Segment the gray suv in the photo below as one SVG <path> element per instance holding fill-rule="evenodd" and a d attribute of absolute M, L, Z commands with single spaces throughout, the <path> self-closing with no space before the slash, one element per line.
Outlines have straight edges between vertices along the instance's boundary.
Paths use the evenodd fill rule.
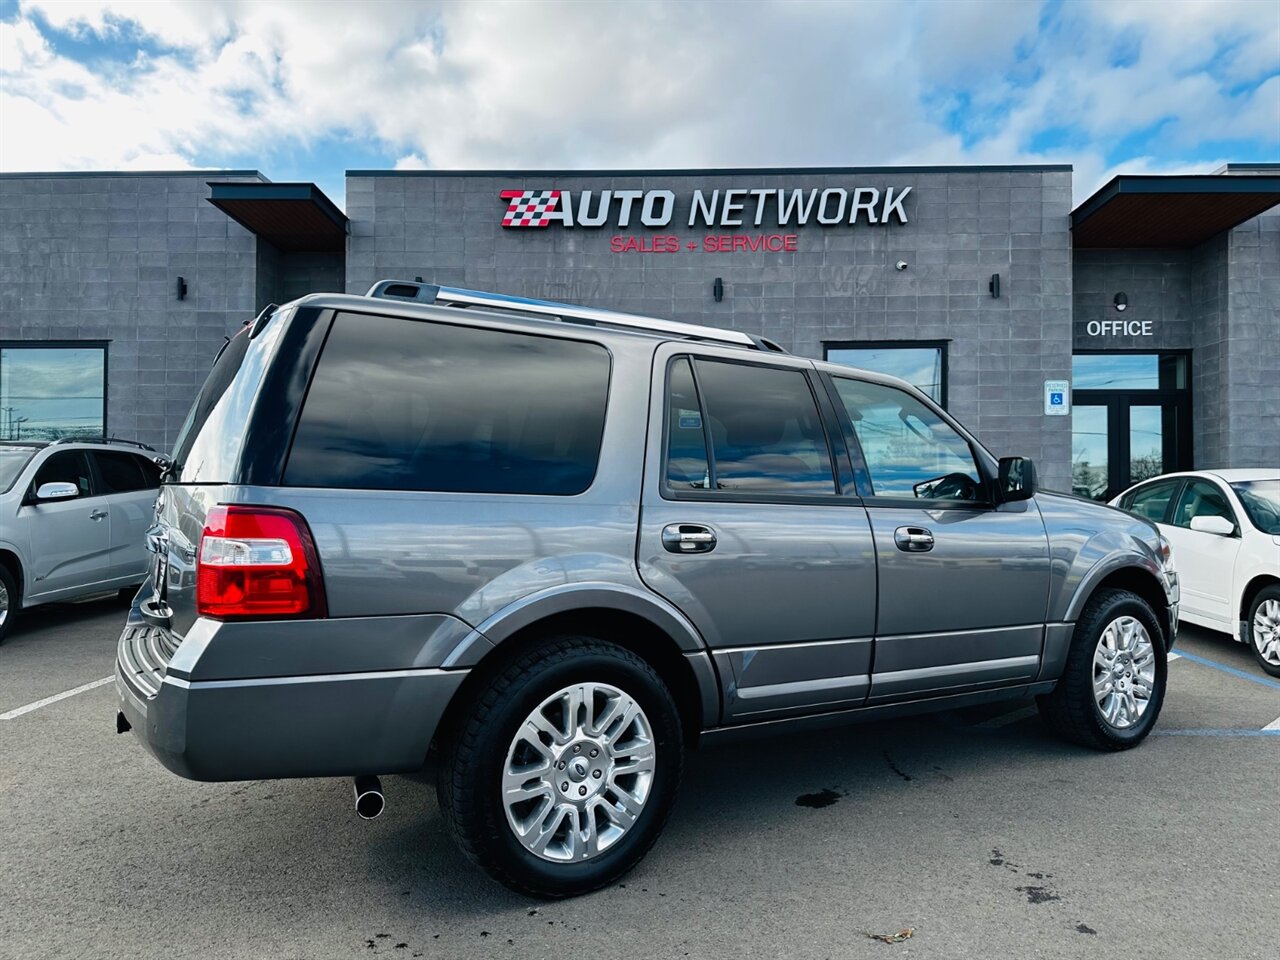
<path fill-rule="evenodd" d="M 465 854 L 500 881 L 527 894 L 563 897 L 603 886 L 633 866 L 657 838 L 672 807 L 688 750 L 723 734 L 876 718 L 1033 696 L 1053 732 L 1104 751 L 1133 747 L 1149 733 L 1161 709 L 1179 598 L 1168 545 L 1151 523 L 1102 505 L 1037 490 L 1030 460 L 996 457 L 928 398 L 898 379 L 790 356 L 769 342 L 737 332 L 417 283 L 383 281 L 366 296 L 312 295 L 262 314 L 224 347 L 180 434 L 148 537 L 153 563 L 118 644 L 118 722 L 173 772 L 201 781 L 352 775 L 362 816 L 381 811 L 380 775 L 435 767 L 441 813 Z"/>

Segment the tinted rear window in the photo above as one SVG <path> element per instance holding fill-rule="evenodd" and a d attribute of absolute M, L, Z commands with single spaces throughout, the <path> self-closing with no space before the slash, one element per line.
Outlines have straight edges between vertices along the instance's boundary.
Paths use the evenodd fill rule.
<path fill-rule="evenodd" d="M 149 485 L 135 457 L 129 454 L 104 451 L 95 451 L 92 455 L 96 461 L 103 486 L 103 493 L 120 493 L 145 489 Z"/>
<path fill-rule="evenodd" d="M 610 365 L 608 352 L 600 345 L 540 336 L 346 313 L 336 317 L 305 402 L 283 480 L 287 485 L 298 486 L 492 493 L 573 495 L 586 490 L 595 475 L 604 425 Z"/>

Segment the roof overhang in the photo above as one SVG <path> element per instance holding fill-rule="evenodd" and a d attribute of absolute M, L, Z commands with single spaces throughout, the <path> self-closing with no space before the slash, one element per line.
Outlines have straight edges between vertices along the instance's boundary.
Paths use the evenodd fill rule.
<path fill-rule="evenodd" d="M 1191 248 L 1260 214 L 1280 203 L 1280 176 L 1260 175 L 1208 175 L 1178 176 L 1118 175 L 1071 213 L 1074 248 Z"/>
<path fill-rule="evenodd" d="M 211 193 L 209 202 L 256 235 L 283 251 L 313 251 L 344 252 L 348 225 L 348 217 L 313 183 L 276 183 L 210 182 Z"/>

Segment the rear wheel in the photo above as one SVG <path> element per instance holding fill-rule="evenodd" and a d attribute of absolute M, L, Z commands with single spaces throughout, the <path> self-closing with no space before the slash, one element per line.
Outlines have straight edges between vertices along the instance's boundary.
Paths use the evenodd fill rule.
<path fill-rule="evenodd" d="M 1075 628 L 1064 672 L 1054 692 L 1037 698 L 1038 708 L 1051 730 L 1064 739 L 1102 750 L 1123 750 L 1137 745 L 1149 734 L 1161 710 L 1167 682 L 1167 655 L 1155 614 L 1142 598 L 1126 590 L 1104 589 L 1091 598 Z"/>
<path fill-rule="evenodd" d="M 640 860 L 660 834 L 673 804 L 683 768 L 683 738 L 680 718 L 671 693 L 652 667 L 633 653 L 599 638 L 563 635 L 520 655 L 483 684 L 458 720 L 446 732 L 438 789 L 442 812 L 459 847 L 491 876 L 517 891 L 536 896 L 563 897 L 587 892 L 616 880 Z"/>
<path fill-rule="evenodd" d="M 1280 677 L 1280 586 L 1270 585 L 1263 588 L 1254 599 L 1249 609 L 1246 626 L 1248 644 L 1255 658 L 1264 671 L 1274 677 Z"/>
<path fill-rule="evenodd" d="M 16 582 L 7 567 L 0 565 L 0 644 L 4 641 L 11 627 L 20 606 L 20 595 Z"/>

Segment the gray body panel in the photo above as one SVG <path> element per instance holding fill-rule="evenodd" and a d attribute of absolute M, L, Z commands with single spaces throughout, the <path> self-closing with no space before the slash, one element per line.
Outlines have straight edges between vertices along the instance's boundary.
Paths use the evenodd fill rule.
<path fill-rule="evenodd" d="M 687 665 L 705 730 L 806 716 L 924 710 L 942 703 L 1042 692 L 1059 676 L 1072 625 L 1092 589 L 1111 572 L 1128 568 L 1164 578 L 1155 527 L 1116 511 L 1052 494 L 1000 507 L 931 508 L 908 502 L 862 501 L 849 490 L 826 498 L 672 498 L 662 490 L 666 360 L 687 353 L 817 371 L 826 365 L 760 351 L 561 324 L 550 335 L 602 344 L 611 354 L 608 411 L 595 480 L 575 497 L 285 487 L 225 480 L 167 485 L 152 539 L 166 556 L 163 639 L 174 651 L 138 668 L 139 642 L 129 628 L 122 637 L 117 680 L 123 710 L 138 733 L 169 769 L 202 780 L 403 771 L 422 765 L 439 721 L 468 673 L 524 630 L 549 617 L 600 610 L 638 618 Z M 221 623 L 196 616 L 196 554 L 208 510 L 217 503 L 287 507 L 306 518 L 319 556 L 328 610 L 323 619 Z M 451 309 L 318 296 L 302 304 L 549 334 L 546 321 Z M 272 363 L 291 310 L 246 355 L 251 385 L 231 390 L 237 416 L 266 416 L 252 390 Z M 661 541 L 664 526 L 691 523 L 711 528 L 718 539 L 709 553 L 672 553 Z M 927 527 L 936 540 L 930 553 L 907 553 L 894 545 L 899 526 Z M 135 631 L 153 589 L 145 585 L 129 621 Z M 154 685 L 138 684 L 138 670 L 153 670 Z M 978 449 L 986 470 L 995 461 Z M 1165 590 L 1176 606 L 1176 583 Z"/>

